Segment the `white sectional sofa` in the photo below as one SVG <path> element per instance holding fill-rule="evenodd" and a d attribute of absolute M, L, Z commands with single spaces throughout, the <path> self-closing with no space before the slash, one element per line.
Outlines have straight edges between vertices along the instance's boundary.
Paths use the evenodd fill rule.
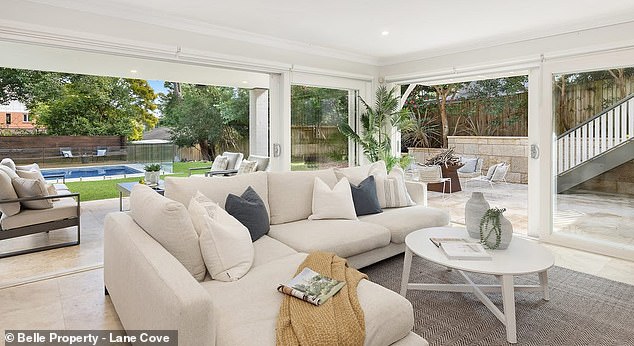
<path fill-rule="evenodd" d="M 383 213 L 359 217 L 359 221 L 345 220 L 306 220 L 311 213 L 313 183 L 316 176 L 332 186 L 337 182 L 335 172 L 331 169 L 311 172 L 259 172 L 231 177 L 213 177 L 165 178 L 165 196 L 186 205 L 198 190 L 223 207 L 228 193 L 240 195 L 249 185 L 259 194 L 269 211 L 271 228 L 268 234 L 254 242 L 255 256 L 253 266 L 245 276 L 234 282 L 212 281 L 208 274 L 204 282 L 198 282 L 182 264 L 138 225 L 128 213 L 112 213 L 107 216 L 105 224 L 105 251 L 104 266 L 105 284 L 125 329 L 177 329 L 179 333 L 179 345 L 274 345 L 276 320 L 283 295 L 276 291 L 277 285 L 290 279 L 309 251 L 318 250 L 330 251 L 348 259 L 350 265 L 359 268 L 403 252 L 405 234 L 422 228 L 441 226 L 450 223 L 448 213 L 419 205 L 400 208 L 385 209 Z M 413 314 L 411 303 L 399 295 L 368 280 L 362 280 L 358 287 L 358 296 L 365 315 L 366 331 L 366 345 L 427 345 L 426 341 L 412 332 Z M 422 205 L 427 195 L 420 183 L 406 184 L 413 200 Z"/>

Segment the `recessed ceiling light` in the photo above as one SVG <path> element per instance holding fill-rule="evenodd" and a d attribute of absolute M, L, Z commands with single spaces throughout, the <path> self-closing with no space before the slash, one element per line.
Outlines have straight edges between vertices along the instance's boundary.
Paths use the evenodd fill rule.
<path fill-rule="evenodd" d="M 138 71 L 134 69 L 130 70 L 131 73 L 136 74 Z"/>
<path fill-rule="evenodd" d="M 386 36 L 389 35 L 389 31 L 382 31 L 381 34 L 382 36 Z"/>

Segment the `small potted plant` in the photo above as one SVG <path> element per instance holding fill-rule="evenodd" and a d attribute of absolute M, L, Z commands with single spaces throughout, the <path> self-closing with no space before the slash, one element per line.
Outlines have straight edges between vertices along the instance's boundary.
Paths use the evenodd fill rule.
<path fill-rule="evenodd" d="M 144 169 L 145 171 L 145 183 L 148 185 L 158 185 L 160 176 L 160 168 L 161 168 L 160 164 L 156 163 L 155 164 L 151 164 L 145 165 Z"/>

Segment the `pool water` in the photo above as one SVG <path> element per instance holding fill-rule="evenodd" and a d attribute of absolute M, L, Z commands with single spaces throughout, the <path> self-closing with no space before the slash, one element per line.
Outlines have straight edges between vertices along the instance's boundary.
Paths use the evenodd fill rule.
<path fill-rule="evenodd" d="M 67 179 L 77 178 L 111 176 L 143 173 L 142 171 L 123 165 L 117 165 L 115 166 L 96 166 L 76 168 L 71 168 L 49 169 L 42 170 L 42 174 L 45 176 L 50 175 L 59 175 L 64 174 Z"/>

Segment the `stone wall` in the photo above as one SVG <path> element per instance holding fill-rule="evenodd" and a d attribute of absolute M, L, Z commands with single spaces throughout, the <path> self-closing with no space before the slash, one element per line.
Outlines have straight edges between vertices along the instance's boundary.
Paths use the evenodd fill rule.
<path fill-rule="evenodd" d="M 491 165 L 501 162 L 506 162 L 510 164 L 510 170 L 507 175 L 506 180 L 511 183 L 520 183 L 524 184 L 528 183 L 528 163 L 529 149 L 527 137 L 463 136 L 449 136 L 448 141 L 449 147 L 454 149 L 456 154 L 460 156 L 473 157 L 479 157 L 484 159 L 483 168 L 484 174 Z M 439 148 L 409 148 L 409 153 L 414 156 L 417 162 L 424 162 L 431 157 L 444 150 Z"/>

